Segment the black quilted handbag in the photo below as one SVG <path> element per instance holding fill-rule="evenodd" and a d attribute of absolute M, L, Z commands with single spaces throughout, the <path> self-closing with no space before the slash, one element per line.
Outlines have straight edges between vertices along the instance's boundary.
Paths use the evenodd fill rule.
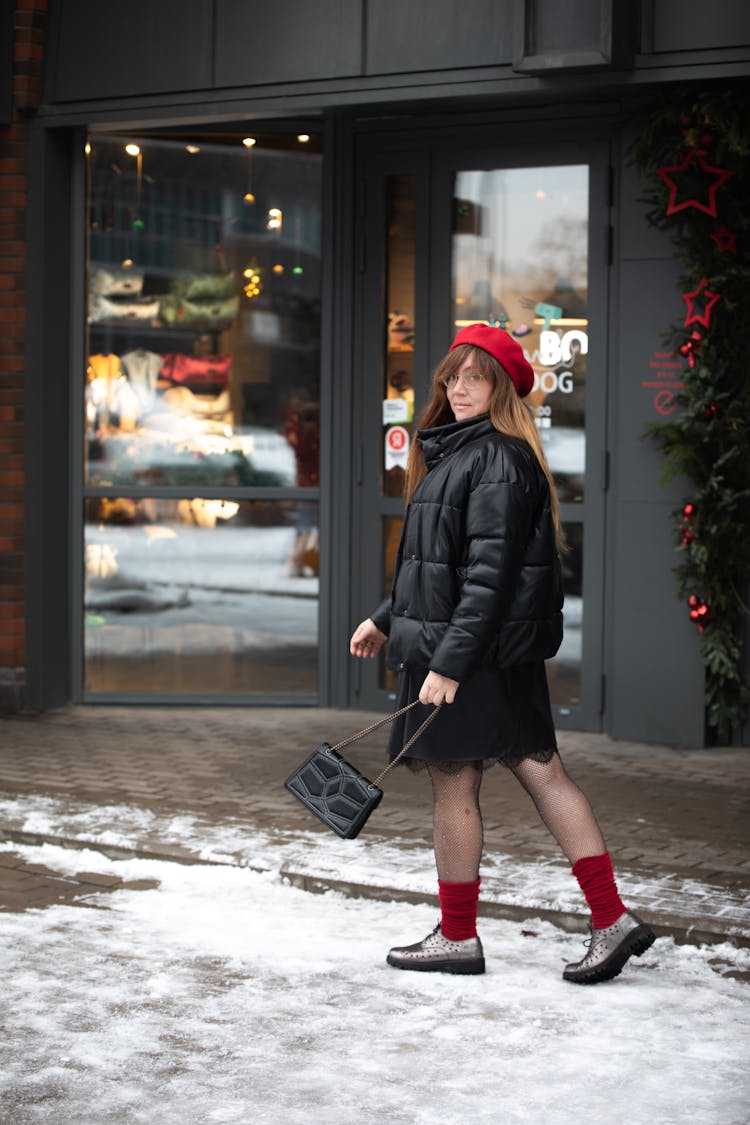
<path fill-rule="evenodd" d="M 384 796 L 379 784 L 387 773 L 416 741 L 441 709 L 436 706 L 398 754 L 372 782 L 338 753 L 341 748 L 360 739 L 414 707 L 420 700 L 416 700 L 410 704 L 333 746 L 323 742 L 285 780 L 284 787 L 324 824 L 340 837 L 347 839 L 355 838 Z"/>

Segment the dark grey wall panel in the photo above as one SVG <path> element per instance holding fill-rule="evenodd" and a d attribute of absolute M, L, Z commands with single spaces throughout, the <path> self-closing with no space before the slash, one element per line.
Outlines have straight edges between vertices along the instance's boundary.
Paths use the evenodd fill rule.
<path fill-rule="evenodd" d="M 212 75 L 212 5 L 204 0 L 128 0 L 124 3 L 99 0 L 59 0 L 57 13 L 58 43 L 51 46 L 57 55 L 54 101 L 64 101 L 161 93 L 210 88 Z"/>
<path fill-rule="evenodd" d="M 75 133 L 31 127 L 29 149 L 29 203 L 27 211 L 27 272 L 26 323 L 44 328 L 27 332 L 25 344 L 25 551 L 27 675 L 27 702 L 32 709 L 40 711 L 69 702 L 71 673 L 69 651 L 71 621 L 69 612 L 71 509 L 69 476 L 69 423 L 70 263 L 71 160 Z M 80 139 L 76 150 L 83 151 Z"/>
<path fill-rule="evenodd" d="M 0 0 L 0 124 L 9 124 L 12 119 L 12 84 L 15 5 L 12 0 Z"/>
<path fill-rule="evenodd" d="M 537 0 L 533 3 L 526 1 L 526 7 L 532 16 L 532 22 L 535 53 L 558 52 L 599 49 L 601 40 L 601 19 L 602 0 L 573 0 Z"/>
<path fill-rule="evenodd" d="M 646 221 L 647 206 L 642 202 L 644 187 L 643 182 L 634 168 L 623 160 L 621 168 L 618 201 L 620 218 L 619 233 L 619 255 L 621 259 L 672 258 L 672 243 L 667 234 L 648 225 Z M 637 125 L 625 129 L 622 140 L 622 148 L 625 153 L 640 131 Z"/>
<path fill-rule="evenodd" d="M 669 503 L 619 503 L 616 508 L 616 542 L 614 576 L 614 606 L 612 682 L 607 691 L 611 701 L 609 731 L 615 738 L 695 747 L 704 745 L 704 679 L 695 625 L 689 620 L 686 606 L 677 599 L 671 569 L 679 559 L 670 539 Z"/>
<path fill-rule="evenodd" d="M 683 365 L 678 357 L 668 357 L 661 339 L 668 326 L 681 318 L 684 306 L 676 284 L 677 268 L 672 260 L 623 261 L 619 271 L 619 334 L 616 395 L 616 421 L 618 438 L 615 449 L 614 477 L 618 498 L 622 500 L 667 501 L 677 504 L 689 486 L 679 480 L 661 489 L 658 484 L 660 457 L 653 442 L 641 439 L 647 424 L 670 416 L 668 394 L 676 389 L 668 384 L 680 380 Z"/>
<path fill-rule="evenodd" d="M 641 439 L 647 423 L 670 414 L 660 414 L 656 404 L 669 408 L 663 397 L 677 389 L 667 384 L 681 378 L 682 364 L 665 353 L 662 336 L 669 324 L 680 319 L 683 305 L 676 282 L 678 269 L 671 257 L 620 260 L 616 278 L 616 315 L 618 338 L 616 347 L 613 421 L 617 438 L 613 448 L 610 591 L 609 672 L 607 728 L 615 738 L 663 742 L 686 746 L 701 746 L 704 738 L 703 673 L 694 626 L 676 594 L 673 570 L 680 557 L 672 541 L 671 511 L 691 492 L 689 483 L 680 479 L 663 488 L 658 484 L 661 457 L 653 442 Z M 648 230 L 639 230 L 635 212 L 631 214 L 623 231 L 623 250 L 650 245 Z"/>
<path fill-rule="evenodd" d="M 361 0 L 270 0 L 217 0 L 216 53 L 216 85 L 220 87 L 263 84 L 353 76 L 361 73 L 363 16 Z"/>
<path fill-rule="evenodd" d="M 367 74 L 383 74 L 511 64 L 513 56 L 514 34 L 514 5 L 511 0 L 500 3 L 494 0 L 414 0 L 376 0 L 367 6 Z"/>
<path fill-rule="evenodd" d="M 709 7 L 701 0 L 652 0 L 653 19 L 652 48 L 653 52 L 666 52 L 686 50 L 706 50 L 741 46 L 750 44 L 750 4 L 745 0 L 715 0 Z"/>

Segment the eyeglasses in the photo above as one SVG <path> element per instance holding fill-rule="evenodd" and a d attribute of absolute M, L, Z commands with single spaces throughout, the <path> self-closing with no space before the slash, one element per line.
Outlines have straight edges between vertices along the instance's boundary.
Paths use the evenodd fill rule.
<path fill-rule="evenodd" d="M 470 391 L 477 390 L 481 384 L 485 381 L 485 376 L 480 373 L 473 373 L 463 374 L 457 373 L 449 376 L 441 381 L 446 390 L 453 390 L 457 386 L 459 381 Z"/>

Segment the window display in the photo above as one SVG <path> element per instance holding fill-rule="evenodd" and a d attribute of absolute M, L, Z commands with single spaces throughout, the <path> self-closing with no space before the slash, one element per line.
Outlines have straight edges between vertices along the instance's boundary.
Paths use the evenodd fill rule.
<path fill-rule="evenodd" d="M 316 692 L 317 633 L 322 152 L 318 137 L 305 133 L 252 134 L 224 127 L 221 132 L 130 136 L 92 135 L 86 147 L 88 191 L 87 359 L 83 389 L 86 608 L 84 688 L 93 692 L 293 694 Z M 267 629 L 276 614 L 299 627 L 294 676 L 282 674 Z M 278 500 L 255 499 L 253 489 L 274 490 Z M 220 607 L 232 604 L 226 622 Z"/>
<path fill-rule="evenodd" d="M 305 144 L 289 137 L 244 137 L 240 134 L 222 144 L 202 139 L 200 144 L 159 137 L 93 137 L 88 147 L 89 189 L 88 359 L 86 375 L 86 484 L 119 487 L 128 482 L 174 485 L 189 479 L 192 483 L 282 486 L 297 485 L 294 455 L 272 468 L 260 451 L 265 433 L 284 434 L 284 416 L 300 394 L 313 403 L 319 398 L 320 206 L 321 156 L 312 137 Z"/>

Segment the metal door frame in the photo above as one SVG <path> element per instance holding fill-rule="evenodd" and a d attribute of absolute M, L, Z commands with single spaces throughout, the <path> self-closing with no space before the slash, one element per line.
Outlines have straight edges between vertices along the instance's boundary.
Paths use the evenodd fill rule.
<path fill-rule="evenodd" d="M 374 610 L 381 599 L 371 600 L 367 594 L 381 589 L 381 553 L 369 549 L 374 533 L 380 544 L 380 520 L 385 516 L 403 514 L 403 501 L 380 496 L 376 486 L 363 504 L 366 482 L 379 480 L 382 448 L 382 363 L 385 318 L 385 231 L 388 176 L 414 176 L 417 202 L 416 238 L 415 321 L 418 340 L 414 358 L 415 417 L 421 408 L 430 370 L 425 342 L 429 339 L 429 289 L 426 283 L 430 249 L 429 152 L 418 153 L 403 151 L 367 153 L 355 163 L 355 180 L 357 200 L 356 274 L 354 309 L 355 330 L 353 408 L 352 586 L 351 591 L 351 620 L 354 625 Z M 378 687 L 379 661 L 354 660 L 351 680 L 350 705 L 371 709 L 387 709 L 394 695 Z M 368 424 L 372 417 L 378 418 L 377 428 Z M 372 308 L 378 308 L 378 316 L 372 315 Z"/>

